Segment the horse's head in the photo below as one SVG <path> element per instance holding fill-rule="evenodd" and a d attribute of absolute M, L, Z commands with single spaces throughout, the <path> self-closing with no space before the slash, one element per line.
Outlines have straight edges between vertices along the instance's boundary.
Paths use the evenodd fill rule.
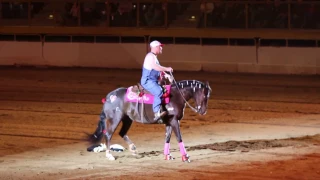
<path fill-rule="evenodd" d="M 210 96 L 211 90 L 209 83 L 210 82 L 206 82 L 205 85 L 201 84 L 199 84 L 200 87 L 198 89 L 197 87 L 197 91 L 194 92 L 194 97 L 193 97 L 195 101 L 196 105 L 196 109 L 199 114 L 204 115 L 206 114 L 207 110 L 208 100 Z M 205 87 L 202 87 L 200 86 L 204 86 Z"/>
<path fill-rule="evenodd" d="M 207 111 L 207 107 L 208 101 L 211 91 L 211 89 L 208 82 L 204 83 L 196 80 L 184 80 L 182 81 L 176 82 L 174 87 L 176 87 L 178 92 L 180 93 L 183 99 L 188 106 L 194 111 L 202 115 L 205 115 Z M 194 99 L 196 107 L 192 107 L 188 102 L 190 98 Z"/>

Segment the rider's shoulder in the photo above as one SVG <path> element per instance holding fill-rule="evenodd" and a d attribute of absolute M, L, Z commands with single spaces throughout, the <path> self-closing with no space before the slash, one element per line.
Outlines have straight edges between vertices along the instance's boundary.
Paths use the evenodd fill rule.
<path fill-rule="evenodd" d="M 154 54 L 151 52 L 150 52 L 146 54 L 146 56 L 150 56 L 154 57 Z"/>
<path fill-rule="evenodd" d="M 146 53 L 146 58 L 150 59 L 154 59 L 154 55 L 152 53 L 148 53 L 147 55 Z"/>

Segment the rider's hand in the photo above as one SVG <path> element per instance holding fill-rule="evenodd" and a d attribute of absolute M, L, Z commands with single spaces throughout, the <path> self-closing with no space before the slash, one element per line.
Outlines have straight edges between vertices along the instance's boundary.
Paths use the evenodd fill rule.
<path fill-rule="evenodd" d="M 171 67 L 167 67 L 166 70 L 166 71 L 171 72 L 173 72 L 173 69 Z"/>
<path fill-rule="evenodd" d="M 173 77 L 171 75 L 167 74 L 164 75 L 164 77 L 170 81 L 171 84 L 173 81 Z"/>

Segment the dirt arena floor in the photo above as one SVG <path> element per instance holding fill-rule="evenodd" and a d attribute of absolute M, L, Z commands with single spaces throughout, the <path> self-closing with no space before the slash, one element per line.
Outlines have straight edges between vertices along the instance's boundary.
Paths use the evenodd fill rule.
<path fill-rule="evenodd" d="M 139 81 L 140 71 L 136 70 L 85 69 L 31 68 L 1 67 L 0 72 L 0 178 L 5 180 L 14 179 L 66 179 L 70 180 L 87 179 L 170 179 L 239 179 L 243 180 L 260 179 L 298 179 L 320 179 L 320 77 L 316 76 L 235 74 L 192 72 L 174 72 L 176 80 L 193 79 L 203 81 L 208 80 L 213 91 L 209 100 L 208 113 L 204 116 L 197 115 L 187 107 L 181 125 L 182 136 L 188 153 L 191 157 L 191 163 L 182 163 L 176 139 L 172 136 L 171 147 L 172 155 L 177 159 L 170 161 L 163 160 L 163 151 L 165 130 L 162 124 L 150 125 L 134 123 L 128 134 L 138 148 L 139 155 L 134 156 L 128 151 L 112 153 L 117 159 L 113 161 L 106 160 L 104 152 L 96 153 L 87 151 L 88 144 L 84 140 L 87 133 L 94 133 L 102 106 L 101 99 L 110 91 L 120 86 L 127 87 Z M 127 148 L 125 143 L 116 133 L 111 144 L 120 144 Z"/>

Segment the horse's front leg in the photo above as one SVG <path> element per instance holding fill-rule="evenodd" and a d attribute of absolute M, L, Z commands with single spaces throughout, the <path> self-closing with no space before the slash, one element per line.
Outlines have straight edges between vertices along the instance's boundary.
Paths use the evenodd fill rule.
<path fill-rule="evenodd" d="M 170 153 L 170 141 L 172 132 L 172 128 L 171 125 L 166 125 L 166 134 L 165 139 L 164 152 L 165 160 L 172 160 L 174 159 Z"/>
<path fill-rule="evenodd" d="M 190 157 L 187 153 L 183 142 L 182 139 L 181 133 L 180 130 L 180 124 L 179 120 L 173 119 L 171 122 L 172 129 L 174 132 L 176 136 L 177 142 L 178 140 L 180 152 L 182 156 L 182 161 L 185 162 L 190 162 Z"/>
<path fill-rule="evenodd" d="M 131 151 L 133 155 L 137 155 L 137 150 L 135 145 L 134 144 L 129 138 L 127 134 L 131 126 L 133 121 L 127 116 L 124 116 L 122 119 L 122 127 L 119 133 L 119 134 L 124 140 L 128 145 L 129 146 L 129 150 Z"/>

